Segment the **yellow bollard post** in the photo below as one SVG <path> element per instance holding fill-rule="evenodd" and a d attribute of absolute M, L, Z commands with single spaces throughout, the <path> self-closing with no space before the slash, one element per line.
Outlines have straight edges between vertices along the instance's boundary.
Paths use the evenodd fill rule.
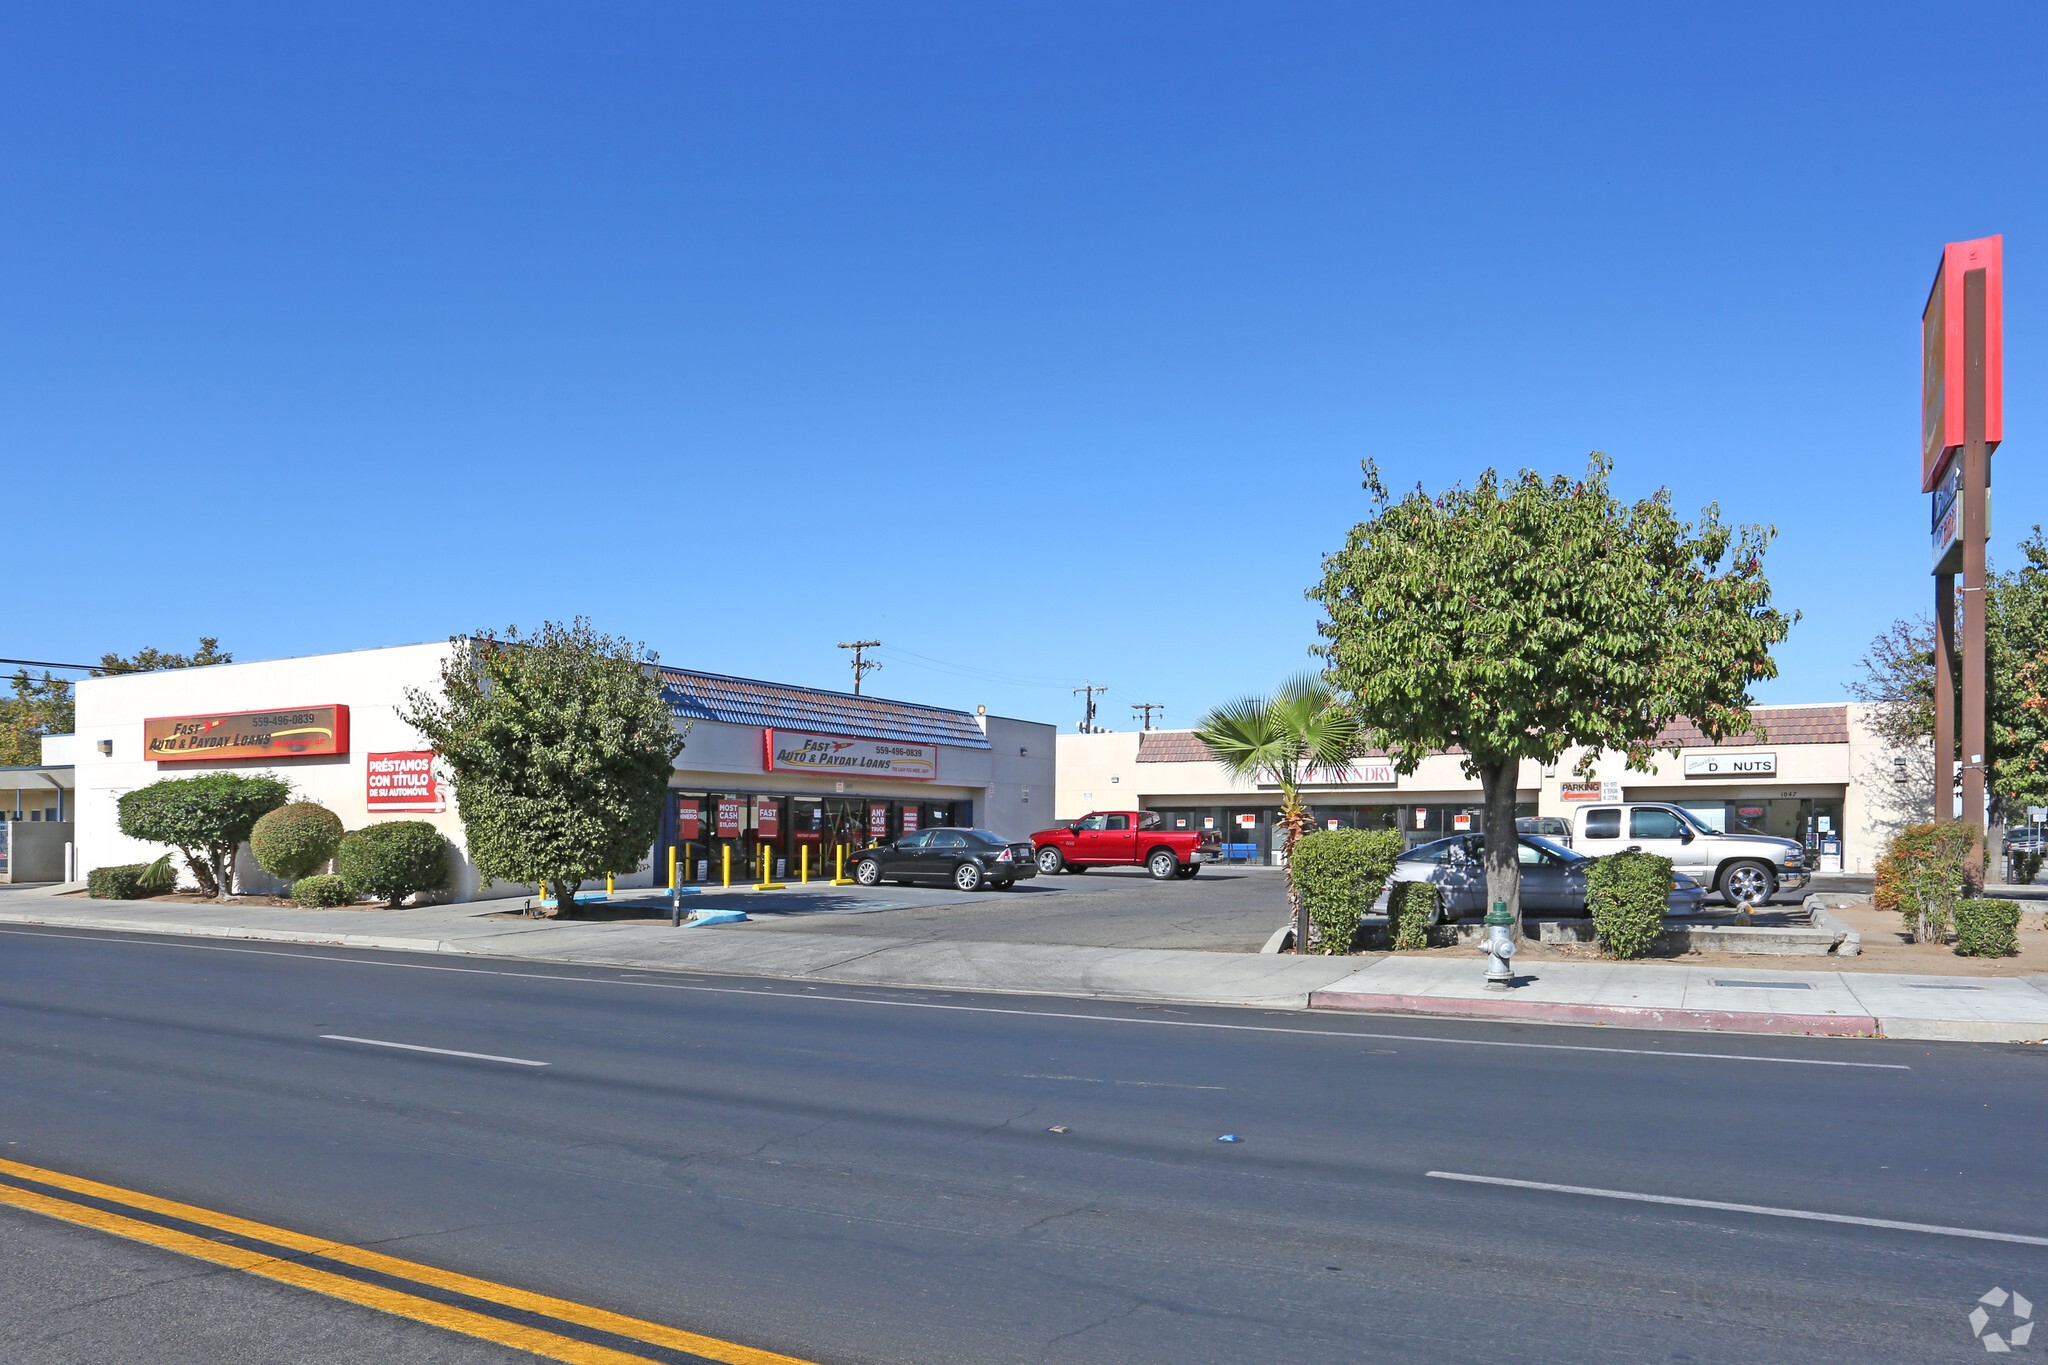
<path fill-rule="evenodd" d="M 728 843 L 723 846 L 723 886 L 729 890 L 731 883 L 730 879 L 731 873 L 731 845 Z"/>
<path fill-rule="evenodd" d="M 845 848 L 844 844 L 837 844 L 835 848 L 835 877 L 831 884 L 836 886 L 853 884 L 851 880 L 845 877 L 843 864 Z"/>
<path fill-rule="evenodd" d="M 614 892 L 614 875 L 609 872 L 606 875 L 606 891 L 608 900 Z"/>
<path fill-rule="evenodd" d="M 803 844 L 801 848 L 801 871 L 800 884 L 808 885 L 808 844 Z"/>
<path fill-rule="evenodd" d="M 677 876 L 677 847 L 673 844 L 669 847 L 668 860 L 668 885 L 670 890 L 674 891 L 678 887 Z"/>
<path fill-rule="evenodd" d="M 755 887 L 756 890 L 786 889 L 784 884 L 772 881 L 773 867 L 773 852 L 767 845 L 757 845 L 758 870 L 760 878 Z"/>

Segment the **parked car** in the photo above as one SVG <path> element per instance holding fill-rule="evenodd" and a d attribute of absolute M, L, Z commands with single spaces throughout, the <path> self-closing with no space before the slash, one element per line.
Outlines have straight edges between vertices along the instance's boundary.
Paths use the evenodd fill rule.
<path fill-rule="evenodd" d="M 1570 822 L 1562 817 L 1552 816 L 1517 817 L 1515 822 L 1518 833 L 1541 837 L 1568 848 L 1572 846 Z"/>
<path fill-rule="evenodd" d="M 1575 812 L 1573 848 L 1592 857 L 1635 848 L 1672 859 L 1673 868 L 1716 890 L 1730 906 L 1751 908 L 1763 905 L 1780 890 L 1800 890 L 1809 880 L 1806 850 L 1795 840 L 1766 835 L 1731 834 L 1713 830 L 1679 807 L 1667 804 L 1629 802 L 1595 806 Z"/>
<path fill-rule="evenodd" d="M 1213 831 L 1168 831 L 1160 814 L 1153 811 L 1097 811 L 1067 825 L 1036 832 L 1032 836 L 1038 870 L 1048 875 L 1064 872 L 1084 873 L 1092 867 L 1115 866 L 1145 867 L 1155 879 L 1192 878 L 1222 851 L 1220 837 Z"/>
<path fill-rule="evenodd" d="M 1413 847 L 1398 857 L 1391 881 L 1430 881 L 1438 887 L 1437 923 L 1483 914 L 1488 910 L 1483 835 L 1459 835 Z M 1571 917 L 1588 915 L 1586 874 L 1591 858 L 1537 836 L 1518 835 L 1521 907 L 1525 918 Z M 1667 915 L 1698 914 L 1705 906 L 1706 890 L 1691 876 L 1674 871 L 1672 889 L 1667 900 Z M 1384 911 L 1384 896 L 1374 908 Z"/>
<path fill-rule="evenodd" d="M 933 881 L 948 883 L 962 891 L 1013 888 L 1017 881 L 1038 875 L 1031 843 L 1010 843 L 987 829 L 942 827 L 914 832 L 862 850 L 855 863 L 854 880 L 862 886 L 875 886 L 888 879 L 902 885 Z"/>

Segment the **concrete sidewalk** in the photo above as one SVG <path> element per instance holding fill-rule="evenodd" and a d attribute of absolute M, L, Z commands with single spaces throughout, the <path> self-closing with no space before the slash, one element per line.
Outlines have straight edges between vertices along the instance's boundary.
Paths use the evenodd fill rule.
<path fill-rule="evenodd" d="M 769 934 L 734 928 L 674 929 L 664 924 L 501 919 L 506 902 L 396 910 L 312 910 L 232 905 L 97 901 L 25 889 L 0 898 L 0 923 L 484 956 L 498 959 L 774 977 L 815 982 L 1303 1009 L 1307 1008 L 1631 1027 L 1983 1041 L 2048 1041 L 2048 977 L 1973 978 L 1782 970 L 1774 965 L 1706 968 L 1670 963 L 1531 963 L 1507 993 L 1484 990 L 1482 958 L 1376 956 L 1332 958 L 1159 949 L 857 937 L 784 928 Z"/>

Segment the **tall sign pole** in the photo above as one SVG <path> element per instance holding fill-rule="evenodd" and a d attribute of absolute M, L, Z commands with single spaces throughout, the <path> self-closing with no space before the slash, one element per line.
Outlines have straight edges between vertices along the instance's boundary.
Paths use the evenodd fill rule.
<path fill-rule="evenodd" d="M 1982 875 L 1981 831 L 1986 809 L 1986 543 L 1989 534 L 1990 456 L 2002 439 L 2002 236 L 1947 245 L 1923 315 L 1923 491 L 1932 495 L 1934 572 L 1936 587 L 1936 821 L 1953 819 L 1953 787 L 1957 712 L 1952 683 L 1955 655 L 1962 656 L 1961 712 L 1962 816 L 1981 830 L 1968 865 L 1973 881 Z M 1962 574 L 1960 642 L 1955 638 L 1956 571 Z"/>

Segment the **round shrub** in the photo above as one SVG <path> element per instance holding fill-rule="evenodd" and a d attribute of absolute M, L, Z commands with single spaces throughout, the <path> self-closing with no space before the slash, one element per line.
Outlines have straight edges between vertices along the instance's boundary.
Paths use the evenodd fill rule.
<path fill-rule="evenodd" d="M 2022 908 L 2014 902 L 1986 899 L 1971 899 L 1960 902 L 1955 911 L 1956 940 L 1953 951 L 1959 955 L 1994 957 L 2008 956 L 2017 952 L 2017 932 Z"/>
<path fill-rule="evenodd" d="M 1611 957 L 1627 959 L 1642 957 L 1658 941 L 1673 884 L 1671 859 L 1646 853 L 1624 852 L 1594 859 L 1587 873 L 1587 898 L 1599 947 Z"/>
<path fill-rule="evenodd" d="M 300 878 L 292 887 L 292 899 L 303 907 L 325 908 L 351 904 L 356 898 L 349 889 L 345 877 L 333 874 L 317 874 Z"/>
<path fill-rule="evenodd" d="M 249 836 L 250 851 L 261 868 L 282 882 L 292 884 L 308 876 L 334 856 L 344 832 L 340 819 L 323 806 L 308 802 L 294 802 L 268 812 L 256 821 Z"/>
<path fill-rule="evenodd" d="M 397 908 L 405 898 L 418 892 L 443 889 L 449 882 L 446 840 L 437 828 L 425 821 L 396 821 L 372 825 L 345 835 L 336 854 L 337 870 L 355 894 L 382 900 L 391 908 Z"/>

